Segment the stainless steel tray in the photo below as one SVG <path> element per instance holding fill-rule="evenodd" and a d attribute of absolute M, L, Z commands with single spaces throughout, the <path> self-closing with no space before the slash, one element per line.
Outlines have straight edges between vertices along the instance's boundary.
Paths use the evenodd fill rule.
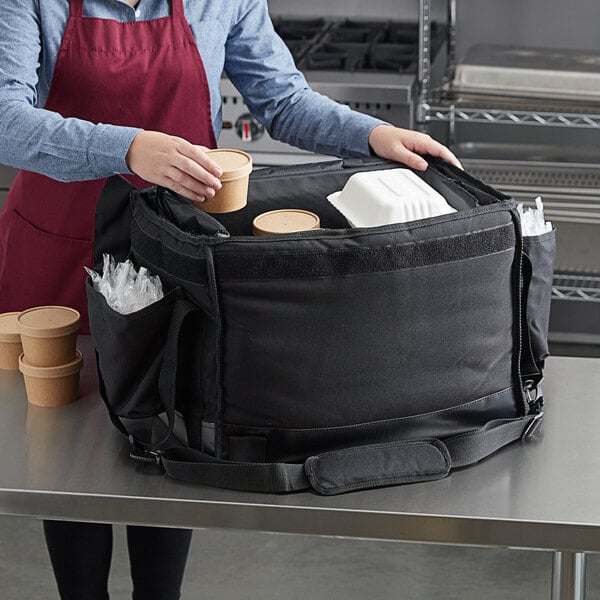
<path fill-rule="evenodd" d="M 504 141 L 470 141 L 462 142 L 454 146 L 454 152 L 463 159 L 482 159 L 511 162 L 521 166 L 527 163 L 552 163 L 552 168 L 556 168 L 556 163 L 560 164 L 559 173 L 579 169 L 584 169 L 597 175 L 598 180 L 588 187 L 596 188 L 600 187 L 600 149 L 597 145 L 571 144 L 564 143 L 561 138 L 560 143 L 524 142 L 515 143 L 513 138 L 510 142 Z"/>
<path fill-rule="evenodd" d="M 566 50 L 547 48 L 534 48 L 505 46 L 492 44 L 479 44 L 470 48 L 461 63 L 457 65 L 451 89 L 458 93 L 473 95 L 479 94 L 493 98 L 497 96 L 509 96 L 525 98 L 560 99 L 582 101 L 600 101 L 600 54 L 573 50 Z"/>
<path fill-rule="evenodd" d="M 600 114 L 600 95 L 596 98 L 587 97 L 569 98 L 551 98 L 531 96 L 521 96 L 508 94 L 494 93 L 470 92 L 466 93 L 453 87 L 446 86 L 442 91 L 442 100 L 453 105 L 459 109 L 469 109 L 498 110 L 503 112 L 512 111 L 520 112 L 522 111 L 571 114 L 576 113 L 591 115 Z"/>

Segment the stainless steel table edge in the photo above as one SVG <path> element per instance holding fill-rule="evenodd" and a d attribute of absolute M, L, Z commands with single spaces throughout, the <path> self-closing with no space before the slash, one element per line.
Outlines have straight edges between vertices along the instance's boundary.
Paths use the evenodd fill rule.
<path fill-rule="evenodd" d="M 600 552 L 600 541 L 594 524 L 515 520 L 460 516 L 338 509 L 321 507 L 277 506 L 269 504 L 158 498 L 2 489 L 0 493 L 0 514 L 27 517 L 97 522 L 193 528 L 227 528 L 274 533 L 344 537 L 356 539 L 381 540 L 486 547 L 504 547 L 540 550 L 586 552 Z"/>

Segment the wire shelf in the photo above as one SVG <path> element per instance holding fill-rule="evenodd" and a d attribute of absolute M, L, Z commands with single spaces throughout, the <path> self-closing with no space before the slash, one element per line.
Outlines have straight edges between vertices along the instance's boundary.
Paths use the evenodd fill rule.
<path fill-rule="evenodd" d="M 600 276 L 591 276 L 569 275 L 558 274 L 554 277 L 552 291 L 552 299 L 600 302 Z"/>
<path fill-rule="evenodd" d="M 600 129 L 600 115 L 592 114 L 546 112 L 536 111 L 508 110 L 495 109 L 461 108 L 453 105 L 445 106 L 431 106 L 426 104 L 421 106 L 421 119 L 425 122 L 441 121 L 446 122 L 454 122 L 458 121 L 476 123 L 502 124 L 568 127 L 595 129 Z"/>

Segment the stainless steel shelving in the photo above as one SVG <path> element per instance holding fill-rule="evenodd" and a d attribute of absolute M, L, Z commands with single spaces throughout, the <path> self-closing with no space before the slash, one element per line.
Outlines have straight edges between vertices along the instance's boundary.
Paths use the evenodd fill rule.
<path fill-rule="evenodd" d="M 450 145 L 456 140 L 455 129 L 457 123 L 497 124 L 579 128 L 584 129 L 600 129 L 600 114 L 590 114 L 579 112 L 547 111 L 529 110 L 517 106 L 510 107 L 512 99 L 506 98 L 505 106 L 500 96 L 496 101 L 493 108 L 469 103 L 467 105 L 442 99 L 441 89 L 445 88 L 451 92 L 456 64 L 456 18 L 457 0 L 446 0 L 447 14 L 446 32 L 447 36 L 447 62 L 444 76 L 438 87 L 434 88 L 431 76 L 431 39 L 430 32 L 432 0 L 419 0 L 419 43 L 418 97 L 416 118 L 419 129 L 427 131 L 432 122 L 448 122 L 448 132 Z M 575 301 L 600 302 L 600 277 L 571 275 L 557 273 L 554 279 L 552 298 L 556 301 Z"/>
<path fill-rule="evenodd" d="M 600 277 L 594 276 L 567 275 L 563 274 L 557 274 L 554 278 L 552 292 L 552 297 L 556 299 L 564 300 L 585 301 L 600 302 Z"/>
<path fill-rule="evenodd" d="M 448 122 L 450 130 L 450 139 L 454 138 L 454 129 L 456 122 L 545 126 L 596 129 L 600 128 L 600 115 L 574 112 L 521 110 L 465 106 L 461 106 L 460 103 L 440 102 L 432 86 L 431 75 L 431 37 L 430 33 L 431 15 L 431 0 L 419 0 L 419 68 L 418 75 L 419 97 L 417 108 L 417 122 L 422 129 L 427 129 L 428 124 L 435 122 Z M 447 0 L 447 63 L 442 85 L 450 86 L 453 79 L 456 62 L 456 0 Z"/>
<path fill-rule="evenodd" d="M 454 104 L 433 106 L 423 102 L 419 104 L 419 121 L 426 123 L 438 121 L 453 123 L 457 120 L 472 123 L 547 126 L 595 129 L 600 129 L 600 115 L 596 114 L 564 113 L 555 112 L 523 111 L 477 108 L 464 108 Z"/>

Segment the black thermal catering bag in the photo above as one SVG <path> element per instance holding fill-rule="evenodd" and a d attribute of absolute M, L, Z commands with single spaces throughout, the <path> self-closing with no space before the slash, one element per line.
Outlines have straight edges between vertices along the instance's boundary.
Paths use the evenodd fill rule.
<path fill-rule="evenodd" d="M 137 191 L 118 176 L 108 181 L 97 208 L 95 254 L 98 267 L 105 252 L 122 261 L 125 257 L 159 275 L 167 292 L 163 300 L 126 316 L 114 312 L 88 280 L 90 320 L 99 369 L 101 393 L 114 424 L 129 438 L 132 458 L 160 462 L 172 477 L 214 486 L 264 492 L 285 492 L 308 489 L 325 494 L 443 478 L 454 468 L 473 464 L 511 442 L 529 436 L 542 417 L 541 377 L 546 350 L 555 232 L 523 239 L 514 201 L 447 163 L 430 157 L 428 171 L 417 174 L 444 196 L 458 212 L 408 223 L 353 230 L 325 198 L 356 172 L 400 166 L 380 159 L 349 160 L 254 171 L 251 177 L 248 207 L 238 212 L 211 216 L 196 209 L 186 200 L 159 186 Z M 261 212 L 280 208 L 303 208 L 320 214 L 322 229 L 287 235 L 252 237 L 252 219 Z M 156 437 L 156 424 L 164 423 L 165 433 Z"/>

